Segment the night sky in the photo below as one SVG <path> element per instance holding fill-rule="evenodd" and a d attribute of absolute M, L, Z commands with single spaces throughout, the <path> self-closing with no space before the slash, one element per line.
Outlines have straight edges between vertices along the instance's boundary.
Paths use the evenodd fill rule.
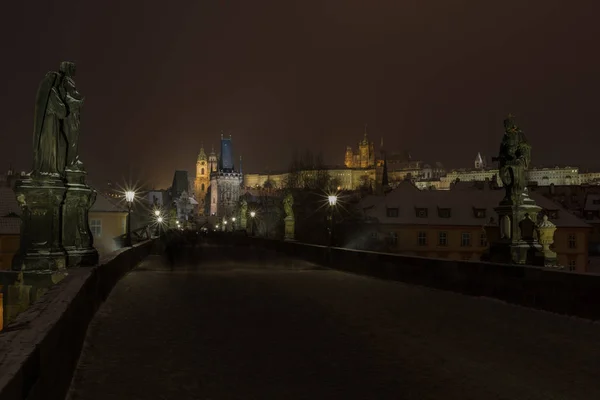
<path fill-rule="evenodd" d="M 58 69 L 60 60 L 71 60 L 78 64 L 77 88 L 87 97 L 82 116 L 81 156 L 94 183 L 127 178 L 147 179 L 164 188 L 169 185 L 175 169 L 193 170 L 200 145 L 217 147 L 221 129 L 232 133 L 236 155 L 243 154 L 245 172 L 285 169 L 294 148 L 322 151 L 328 164 L 342 164 L 346 145 L 357 145 L 366 122 L 377 147 L 382 135 L 388 150 L 410 150 L 414 158 L 441 162 L 450 167 L 471 166 L 477 151 L 495 156 L 501 136 L 503 116 L 512 111 L 533 145 L 533 164 L 574 164 L 600 168 L 598 157 L 600 92 L 599 4 L 597 0 L 558 1 L 538 0 L 483 1 L 479 0 L 323 0 L 41 1 L 6 1 L 0 21 L 1 74 L 4 78 L 1 100 L 0 139 L 0 168 L 30 169 L 34 103 L 37 87 L 45 72 Z"/>

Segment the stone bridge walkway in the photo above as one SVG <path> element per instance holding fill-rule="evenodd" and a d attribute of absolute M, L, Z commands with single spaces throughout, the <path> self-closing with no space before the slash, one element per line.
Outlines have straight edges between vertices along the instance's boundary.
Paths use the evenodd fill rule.
<path fill-rule="evenodd" d="M 203 258 L 171 270 L 159 256 L 152 256 L 119 283 L 92 322 L 69 396 L 69 400 L 236 399 L 250 400 L 281 399 L 394 399 L 437 400 L 600 399 L 600 324 L 517 307 L 493 301 L 336 272 L 296 261 L 272 258 L 258 262 L 227 261 L 220 256 L 234 250 L 205 247 Z"/>

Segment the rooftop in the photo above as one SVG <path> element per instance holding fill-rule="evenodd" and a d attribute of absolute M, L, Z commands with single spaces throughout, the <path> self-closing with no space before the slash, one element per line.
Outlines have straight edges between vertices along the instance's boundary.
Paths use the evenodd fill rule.
<path fill-rule="evenodd" d="M 364 210 L 366 216 L 376 218 L 381 224 L 433 225 L 480 226 L 497 223 L 497 215 L 494 208 L 498 206 L 505 194 L 505 190 L 479 189 L 471 185 L 463 184 L 457 184 L 454 189 L 446 191 L 439 191 L 419 190 L 412 183 L 405 181 L 385 196 L 368 196 L 359 203 L 358 207 Z M 551 220 L 557 227 L 591 227 L 588 224 L 551 200 L 537 193 L 530 193 L 530 197 L 543 209 L 554 211 Z M 397 217 L 393 216 L 396 212 L 389 213 L 387 209 L 397 209 Z"/>

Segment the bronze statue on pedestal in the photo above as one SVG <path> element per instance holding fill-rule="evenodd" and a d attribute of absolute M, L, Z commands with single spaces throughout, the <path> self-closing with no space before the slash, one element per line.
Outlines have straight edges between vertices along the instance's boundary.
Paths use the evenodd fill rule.
<path fill-rule="evenodd" d="M 513 116 L 509 115 L 504 121 L 504 125 L 505 133 L 502 140 L 498 157 L 492 159 L 499 162 L 499 174 L 506 191 L 505 202 L 515 204 L 519 202 L 521 195 L 525 192 L 526 186 L 526 172 L 529 167 L 531 155 L 531 148 L 524 134 L 514 121 Z"/>

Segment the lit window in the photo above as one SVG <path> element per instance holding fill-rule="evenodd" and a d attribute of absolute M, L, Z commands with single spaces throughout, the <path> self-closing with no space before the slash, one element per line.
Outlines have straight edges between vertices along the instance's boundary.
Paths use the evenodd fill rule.
<path fill-rule="evenodd" d="M 439 232 L 438 237 L 438 245 L 441 246 L 446 246 L 448 242 L 447 241 L 447 232 Z"/>
<path fill-rule="evenodd" d="M 91 219 L 89 225 L 90 225 L 90 229 L 94 237 L 101 237 L 102 231 L 102 224 L 100 219 Z"/>
<path fill-rule="evenodd" d="M 568 248 L 573 249 L 577 248 L 576 238 L 575 234 L 569 234 L 568 237 Z"/>
<path fill-rule="evenodd" d="M 476 218 L 485 218 L 486 216 L 486 210 L 484 209 L 474 209 L 474 214 Z"/>
<path fill-rule="evenodd" d="M 461 245 L 462 247 L 466 247 L 471 246 L 471 234 L 467 232 L 463 232 L 461 236 Z"/>
<path fill-rule="evenodd" d="M 427 244 L 427 233 L 425 232 L 418 232 L 418 245 L 421 246 L 426 246 Z"/>

